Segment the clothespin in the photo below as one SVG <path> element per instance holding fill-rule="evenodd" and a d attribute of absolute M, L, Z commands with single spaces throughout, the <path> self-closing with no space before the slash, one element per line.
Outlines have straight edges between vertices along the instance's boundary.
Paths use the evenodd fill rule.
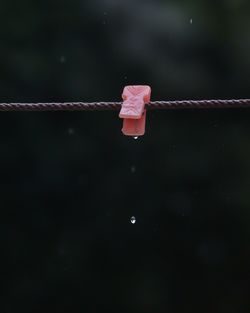
<path fill-rule="evenodd" d="M 144 135 L 145 131 L 146 115 L 145 103 L 146 104 L 150 102 L 151 92 L 151 88 L 148 86 L 141 85 L 137 86 L 126 86 L 123 91 L 122 95 L 123 101 L 122 107 L 118 116 L 123 119 L 123 126 L 122 131 L 124 135 L 136 137 Z"/>

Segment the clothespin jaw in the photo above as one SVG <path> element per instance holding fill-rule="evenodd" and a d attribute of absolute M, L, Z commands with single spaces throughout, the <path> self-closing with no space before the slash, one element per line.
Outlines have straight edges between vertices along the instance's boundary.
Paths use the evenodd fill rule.
<path fill-rule="evenodd" d="M 124 89 L 122 94 L 123 102 L 121 110 L 118 116 L 123 119 L 123 126 L 122 131 L 124 135 L 131 136 L 135 137 L 144 135 L 145 131 L 146 115 L 145 103 L 146 104 L 150 102 L 151 92 L 151 88 L 148 86 L 141 85 L 137 86 L 126 86 Z"/>

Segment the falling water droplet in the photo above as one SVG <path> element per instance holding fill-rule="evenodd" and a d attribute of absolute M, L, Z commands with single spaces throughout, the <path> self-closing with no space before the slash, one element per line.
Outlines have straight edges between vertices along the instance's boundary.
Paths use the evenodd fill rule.
<path fill-rule="evenodd" d="M 60 58 L 60 63 L 65 63 L 66 61 L 65 55 L 64 57 L 63 54 Z"/>
<path fill-rule="evenodd" d="M 191 25 L 193 23 L 193 19 L 191 17 L 190 22 Z"/>
<path fill-rule="evenodd" d="M 69 128 L 68 131 L 69 136 L 70 135 L 74 135 L 75 131 L 73 128 Z"/>
<path fill-rule="evenodd" d="M 130 220 L 131 223 L 134 224 L 136 223 L 136 219 L 133 215 Z"/>
<path fill-rule="evenodd" d="M 135 166 L 131 166 L 131 173 L 135 173 L 136 169 L 136 167 Z"/>
<path fill-rule="evenodd" d="M 138 138 L 138 136 L 135 136 L 134 139 L 137 140 Z"/>

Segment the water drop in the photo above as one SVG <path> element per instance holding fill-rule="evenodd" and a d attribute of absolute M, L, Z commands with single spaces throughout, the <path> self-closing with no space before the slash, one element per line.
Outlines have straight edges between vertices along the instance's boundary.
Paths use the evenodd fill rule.
<path fill-rule="evenodd" d="M 133 215 L 130 220 L 131 223 L 134 224 L 136 223 L 136 219 Z"/>
<path fill-rule="evenodd" d="M 138 138 L 138 136 L 135 136 L 134 139 L 137 140 Z"/>
<path fill-rule="evenodd" d="M 193 24 L 193 19 L 191 17 L 190 21 L 190 24 Z"/>
<path fill-rule="evenodd" d="M 73 128 L 69 128 L 68 131 L 69 136 L 70 135 L 74 135 L 75 131 Z"/>
<path fill-rule="evenodd" d="M 60 59 L 60 63 L 65 63 L 66 61 L 66 60 L 65 56 L 61 56 Z"/>
<path fill-rule="evenodd" d="M 135 166 L 131 166 L 131 173 L 135 173 L 136 169 L 136 167 Z"/>

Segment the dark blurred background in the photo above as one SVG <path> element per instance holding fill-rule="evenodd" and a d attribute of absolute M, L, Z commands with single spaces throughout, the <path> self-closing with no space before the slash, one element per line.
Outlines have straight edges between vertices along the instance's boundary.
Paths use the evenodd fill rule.
<path fill-rule="evenodd" d="M 117 112 L 0 113 L 0 225 L 1 281 L 0 313 L 56 312 L 173 313 L 243 313 L 250 312 L 249 286 L 250 280 L 250 109 L 220 110 L 149 111 L 146 135 L 136 140 L 122 136 Z M 152 88 L 152 100 L 231 98 L 250 98 L 250 2 L 246 0 L 189 1 L 151 0 L 91 0 L 73 1 L 59 0 L 13 1 L 2 0 L 0 4 L 0 102 L 85 101 L 119 101 L 123 86 L 130 84 L 149 84 Z M 133 225 L 130 220 L 132 215 L 137 220 Z"/>

